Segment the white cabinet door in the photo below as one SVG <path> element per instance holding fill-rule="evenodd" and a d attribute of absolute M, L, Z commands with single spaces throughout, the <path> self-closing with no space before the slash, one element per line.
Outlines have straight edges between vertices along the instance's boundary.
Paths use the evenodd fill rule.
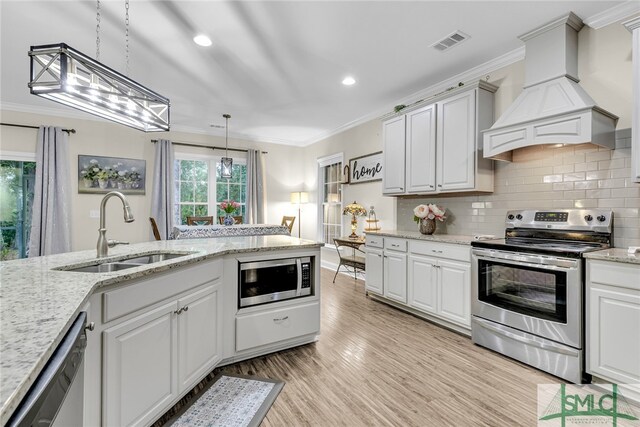
<path fill-rule="evenodd" d="M 388 194 L 399 194 L 405 192 L 405 115 L 396 117 L 383 122 L 383 193 Z"/>
<path fill-rule="evenodd" d="M 475 113 L 475 91 L 469 91 L 452 97 L 438 103 L 437 122 L 437 185 L 439 191 L 474 189 L 475 181 L 476 136 Z"/>
<path fill-rule="evenodd" d="M 408 291 L 409 305 L 419 310 L 431 313 L 436 313 L 437 307 L 437 260 L 433 258 L 417 255 L 410 255 L 408 263 Z"/>
<path fill-rule="evenodd" d="M 443 317 L 462 325 L 470 327 L 470 264 L 466 263 L 444 260 L 438 260 L 439 286 L 439 301 L 438 314 Z"/>
<path fill-rule="evenodd" d="M 211 370 L 213 365 L 221 360 L 222 342 L 222 312 L 221 281 L 218 281 L 215 285 L 209 286 L 178 301 L 178 311 L 182 310 L 178 316 L 178 388 L 180 393 L 192 387 L 194 383 Z"/>
<path fill-rule="evenodd" d="M 588 328 L 588 365 L 587 369 L 589 373 L 622 383 L 640 384 L 640 290 L 614 287 L 592 283 L 589 285 Z"/>
<path fill-rule="evenodd" d="M 406 191 L 423 193 L 436 191 L 436 105 L 434 104 L 419 109 L 411 112 L 406 115 Z"/>
<path fill-rule="evenodd" d="M 104 353 L 103 366 L 103 426 L 124 426 L 149 424 L 166 409 L 167 405 L 177 397 L 176 366 L 176 317 L 174 313 L 178 304 L 174 301 L 133 318 L 104 331 L 103 336 Z"/>
<path fill-rule="evenodd" d="M 384 258 L 383 274 L 384 278 L 384 296 L 402 303 L 407 303 L 407 256 L 403 253 L 396 253 L 392 251 L 384 251 Z"/>
<path fill-rule="evenodd" d="M 380 249 L 366 247 L 366 278 L 365 287 L 368 292 L 372 292 L 381 295 L 383 294 L 383 251 Z"/>

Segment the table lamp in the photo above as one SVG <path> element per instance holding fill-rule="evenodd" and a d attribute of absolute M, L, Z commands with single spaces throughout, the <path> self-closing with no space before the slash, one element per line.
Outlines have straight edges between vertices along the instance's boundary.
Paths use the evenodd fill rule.
<path fill-rule="evenodd" d="M 367 210 L 361 205 L 354 201 L 353 203 L 349 204 L 343 208 L 343 215 L 352 215 L 351 224 L 351 233 L 348 238 L 358 238 L 356 231 L 358 223 L 356 216 L 364 216 L 367 214 Z"/>
<path fill-rule="evenodd" d="M 295 192 L 291 192 L 290 196 L 292 204 L 297 204 L 298 208 L 298 237 L 301 238 L 301 205 L 309 203 L 309 193 L 302 191 Z"/>

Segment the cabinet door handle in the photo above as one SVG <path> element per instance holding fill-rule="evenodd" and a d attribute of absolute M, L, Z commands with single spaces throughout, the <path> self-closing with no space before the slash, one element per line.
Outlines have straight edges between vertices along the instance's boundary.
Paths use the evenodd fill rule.
<path fill-rule="evenodd" d="M 182 310 L 182 308 L 179 309 L 174 311 L 174 314 L 178 315 L 181 314 Z"/>
<path fill-rule="evenodd" d="M 442 188 L 442 184 L 438 184 L 438 187 L 441 188 Z"/>
<path fill-rule="evenodd" d="M 429 185 L 429 188 L 434 188 L 434 185 Z"/>
<path fill-rule="evenodd" d="M 186 306 L 184 306 L 182 310 L 185 312 L 188 311 L 189 307 L 188 305 Z"/>
<path fill-rule="evenodd" d="M 281 318 L 274 318 L 273 321 L 277 323 L 287 320 L 289 317 L 287 316 L 285 316 Z"/>
<path fill-rule="evenodd" d="M 95 322 L 90 322 L 89 324 L 85 326 L 85 330 L 90 331 L 94 331 L 95 327 Z"/>

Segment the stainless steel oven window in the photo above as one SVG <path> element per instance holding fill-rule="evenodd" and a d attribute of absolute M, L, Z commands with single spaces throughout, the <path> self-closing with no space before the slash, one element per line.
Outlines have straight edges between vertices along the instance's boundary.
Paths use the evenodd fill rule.
<path fill-rule="evenodd" d="M 480 259 L 478 263 L 478 300 L 511 311 L 538 318 L 563 323 L 567 323 L 567 274 L 564 272 L 498 262 Z"/>

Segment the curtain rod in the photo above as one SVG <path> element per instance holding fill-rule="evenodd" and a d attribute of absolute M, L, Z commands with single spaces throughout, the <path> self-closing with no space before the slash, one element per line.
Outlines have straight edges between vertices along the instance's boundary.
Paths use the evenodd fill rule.
<path fill-rule="evenodd" d="M 34 129 L 39 129 L 39 126 L 26 125 L 7 123 L 0 123 L 0 125 L 5 126 Z M 62 129 L 63 132 L 67 132 L 68 133 L 73 134 L 77 133 L 75 129 Z"/>
<path fill-rule="evenodd" d="M 180 142 L 173 142 L 172 140 L 172 144 L 175 145 L 191 147 L 200 148 L 206 148 L 214 150 L 218 149 L 221 150 L 225 150 L 225 147 L 208 146 L 199 144 L 186 143 Z M 248 152 L 248 149 L 228 148 L 229 151 L 244 152 Z M 155 143 L 159 141 L 156 139 L 152 139 L 150 142 Z M 263 154 L 268 154 L 268 152 L 266 151 L 262 151 Z"/>

